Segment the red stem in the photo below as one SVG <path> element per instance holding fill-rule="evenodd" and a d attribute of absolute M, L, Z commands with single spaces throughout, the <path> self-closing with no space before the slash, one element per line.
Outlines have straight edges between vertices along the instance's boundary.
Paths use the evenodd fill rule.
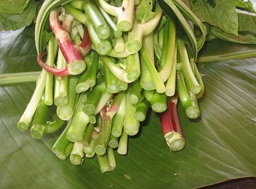
<path fill-rule="evenodd" d="M 69 34 L 71 30 L 72 24 L 73 19 L 68 17 L 64 22 L 63 20 L 63 24 L 62 26 L 59 20 L 59 13 L 58 9 L 51 11 L 49 18 L 50 25 L 51 29 L 55 36 L 58 42 L 59 47 L 67 63 L 67 67 L 64 69 L 57 69 L 49 66 L 43 62 L 42 58 L 45 54 L 44 52 L 39 54 L 37 58 L 38 60 L 39 65 L 48 72 L 60 77 L 67 76 L 74 73 L 70 73 L 69 68 L 70 68 L 72 63 L 79 63 L 76 61 L 84 62 L 84 55 L 88 54 L 91 48 L 91 42 L 88 31 L 86 28 L 84 31 L 84 35 L 81 43 L 80 46 L 74 44 Z"/>
<path fill-rule="evenodd" d="M 177 98 L 174 99 L 168 98 L 168 102 L 167 109 L 166 111 L 160 114 L 161 125 L 163 134 L 165 135 L 168 133 L 172 132 L 176 132 L 182 135 L 183 137 L 183 134 L 179 119 L 177 111 Z"/>
<path fill-rule="evenodd" d="M 92 42 L 91 42 L 88 30 L 87 29 L 86 27 L 84 30 L 84 33 L 83 38 L 80 44 L 80 49 L 83 55 L 84 55 L 88 54 L 91 49 Z"/>
<path fill-rule="evenodd" d="M 108 113 L 107 106 L 105 106 L 101 109 L 100 114 L 102 119 L 102 123 L 104 123 L 109 120 L 111 120 L 111 118 L 109 114 Z"/>
<path fill-rule="evenodd" d="M 116 113 L 117 113 L 120 106 L 121 102 L 124 97 L 121 93 L 117 95 L 116 95 L 114 99 L 113 100 L 112 104 L 107 109 L 108 114 L 113 118 Z"/>
<path fill-rule="evenodd" d="M 37 57 L 37 61 L 40 66 L 48 72 L 54 74 L 54 75 L 62 77 L 67 76 L 69 75 L 67 67 L 63 69 L 58 69 L 48 66 L 43 60 L 43 56 L 47 53 L 45 52 L 41 52 Z"/>
<path fill-rule="evenodd" d="M 169 103 L 170 108 L 172 115 L 171 113 L 171 118 L 174 125 L 175 131 L 182 135 L 183 136 L 182 128 L 180 123 L 177 109 L 177 99 L 175 96 L 175 99 L 169 99 L 168 105 Z"/>
<path fill-rule="evenodd" d="M 74 44 L 69 34 L 66 30 L 64 30 L 58 18 L 59 12 L 58 10 L 52 10 L 49 17 L 49 21 L 51 29 L 55 36 L 57 40 L 61 51 L 67 62 L 67 64 L 69 64 L 75 61 L 79 60 L 83 60 L 83 56 L 81 52 L 80 51 L 79 47 Z"/>

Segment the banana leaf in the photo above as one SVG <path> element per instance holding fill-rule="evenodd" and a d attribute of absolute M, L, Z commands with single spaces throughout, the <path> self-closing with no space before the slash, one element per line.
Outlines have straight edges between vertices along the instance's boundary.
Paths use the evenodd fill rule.
<path fill-rule="evenodd" d="M 237 60 L 229 57 L 229 61 L 216 53 L 222 58 L 210 63 L 200 63 L 198 66 L 205 84 L 205 95 L 200 101 L 201 117 L 196 120 L 189 120 L 179 105 L 179 115 L 186 141 L 186 148 L 180 152 L 169 152 L 161 131 L 158 117 L 155 113 L 150 114 L 146 122 L 141 126 L 139 135 L 129 138 L 128 154 L 124 156 L 116 154 L 117 167 L 114 171 L 102 174 L 96 158 L 88 159 L 80 166 L 73 165 L 67 160 L 61 161 L 52 153 L 51 148 L 59 133 L 49 135 L 40 140 L 33 139 L 28 132 L 22 132 L 17 129 L 16 125 L 26 106 L 29 101 L 35 86 L 35 82 L 4 85 L 0 86 L 0 189 L 14 188 L 27 189 L 42 188 L 46 189 L 111 188 L 130 188 L 134 189 L 145 188 L 176 188 L 185 189 L 198 188 L 238 178 L 256 177 L 256 63 L 256 59 L 252 58 Z M 21 73 L 41 70 L 36 62 L 36 52 L 34 44 L 33 28 L 13 32 L 0 32 L 0 73 Z M 234 47 L 233 51 L 242 53 L 243 49 L 239 50 Z M 232 45 L 226 47 L 232 52 Z M 208 52 L 204 52 L 201 56 L 206 56 Z M 212 48 L 211 54 L 215 54 Z"/>

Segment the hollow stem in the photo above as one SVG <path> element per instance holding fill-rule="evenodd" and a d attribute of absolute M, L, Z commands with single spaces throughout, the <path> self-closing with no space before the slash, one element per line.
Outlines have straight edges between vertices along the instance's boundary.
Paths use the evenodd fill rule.
<path fill-rule="evenodd" d="M 139 61 L 137 55 L 133 55 L 136 57 L 132 57 L 128 58 L 128 66 L 127 70 L 125 70 L 117 65 L 116 64 L 114 59 L 106 56 L 102 56 L 100 57 L 106 67 L 111 71 L 114 76 L 120 80 L 125 82 L 130 83 L 137 79 L 139 76 L 140 71 L 139 65 Z"/>
<path fill-rule="evenodd" d="M 173 68 L 174 61 L 176 60 L 175 52 L 176 50 L 175 45 L 176 47 L 176 29 L 174 23 L 173 23 L 170 18 L 165 24 L 164 29 L 164 38 L 165 42 L 163 44 L 160 62 L 160 69 L 159 74 L 162 79 L 163 82 L 166 82 L 170 76 L 171 72 Z"/>
<path fill-rule="evenodd" d="M 186 114 L 188 117 L 193 119 L 198 117 L 200 114 L 200 112 L 197 101 L 194 94 L 188 91 L 183 75 L 180 71 L 177 71 L 177 90 L 179 98 L 183 108 L 185 109 Z"/>
<path fill-rule="evenodd" d="M 123 132 L 121 136 L 119 141 L 119 145 L 117 150 L 118 154 L 122 155 L 126 155 L 127 154 L 128 146 L 128 134 L 127 136 L 126 132 Z"/>
<path fill-rule="evenodd" d="M 145 98 L 148 100 L 151 106 L 152 110 L 159 113 L 164 112 L 167 108 L 167 98 L 165 94 L 163 93 L 158 93 L 154 91 L 144 91 Z"/>
<path fill-rule="evenodd" d="M 105 85 L 106 84 L 102 82 L 101 84 L 95 86 L 91 91 L 86 93 L 87 95 L 87 99 L 84 103 L 83 111 L 88 115 L 94 115 L 96 110 L 96 108 L 98 104 L 99 100 L 105 91 L 106 90 Z"/>
<path fill-rule="evenodd" d="M 83 56 L 79 49 L 73 42 L 69 34 L 66 30 L 64 30 L 60 23 L 59 18 L 58 20 L 59 13 L 58 9 L 55 9 L 50 12 L 49 19 L 49 21 L 51 29 L 55 36 L 58 42 L 61 51 L 67 62 L 67 67 L 68 73 L 72 75 L 76 75 L 79 74 L 85 70 L 86 66 L 86 65 L 83 59 Z"/>
<path fill-rule="evenodd" d="M 38 105 L 35 113 L 33 117 L 32 125 L 30 129 L 30 134 L 33 138 L 38 139 L 40 139 L 44 134 L 45 124 L 46 126 L 49 114 L 49 107 L 45 104 L 43 99 L 41 99 Z"/>
<path fill-rule="evenodd" d="M 177 47 L 175 44 L 175 56 L 174 54 L 175 58 L 172 66 L 171 72 L 165 86 L 166 86 L 166 89 L 165 94 L 170 97 L 174 95 L 176 90 L 176 78 L 177 62 L 177 58 L 176 60 L 177 52 Z"/>
<path fill-rule="evenodd" d="M 118 147 L 118 138 L 112 135 L 111 135 L 108 143 L 109 147 L 113 148 L 114 149 Z"/>
<path fill-rule="evenodd" d="M 129 99 L 132 104 L 136 104 L 141 100 L 142 96 L 142 89 L 140 83 L 140 81 L 138 80 L 134 81 L 136 82 L 131 83 L 130 88 Z"/>
<path fill-rule="evenodd" d="M 86 127 L 89 123 L 89 116 L 86 114 L 85 114 L 83 110 L 84 104 L 87 98 L 86 94 L 82 93 L 84 94 L 81 94 L 77 103 L 74 114 L 70 122 L 70 125 L 66 135 L 67 139 L 73 142 L 81 142 L 83 139 L 83 135 L 85 131 Z"/>
<path fill-rule="evenodd" d="M 121 101 L 118 109 L 113 119 L 112 129 L 111 134 L 115 137 L 120 137 L 122 133 L 124 124 L 125 112 L 126 112 L 125 103 L 125 96 L 124 96 Z"/>
<path fill-rule="evenodd" d="M 77 95 L 75 88 L 76 90 L 76 85 L 78 81 L 79 77 L 75 76 L 69 76 L 68 79 L 68 89 L 67 93 L 68 101 L 65 105 L 61 106 L 58 106 L 56 111 L 59 118 L 63 120 L 70 120 L 72 118 L 74 110 L 75 104 L 76 103 L 78 98 L 78 93 Z"/>
<path fill-rule="evenodd" d="M 87 65 L 87 70 L 80 75 L 79 80 L 76 87 L 76 92 L 79 93 L 86 91 L 90 88 L 94 87 L 96 83 L 96 79 L 98 67 L 98 54 L 95 52 L 91 52 L 91 56 L 93 57 L 86 57 L 86 61 L 88 66 Z M 93 58 L 92 59 L 92 60 L 89 59 Z"/>
<path fill-rule="evenodd" d="M 45 104 L 49 105 L 49 106 L 53 104 L 53 93 L 54 95 L 53 88 L 53 74 L 49 73 L 47 73 L 46 78 L 45 90 L 44 95 L 44 100 Z M 47 48 L 47 57 L 46 64 L 51 67 L 55 66 L 54 65 L 55 57 L 57 56 L 57 52 L 58 46 L 57 48 L 57 43 L 54 37 L 52 36 L 49 40 Z"/>
<path fill-rule="evenodd" d="M 59 130 L 65 125 L 66 121 L 61 120 L 56 114 L 53 116 L 53 120 L 52 121 L 48 121 L 46 125 L 45 124 L 44 134 L 48 134 L 53 133 Z"/>
<path fill-rule="evenodd" d="M 122 1 L 122 5 L 120 7 L 116 7 L 109 4 L 104 0 L 99 0 L 100 5 L 105 11 L 111 15 L 117 17 L 117 27 L 120 31 L 124 31 L 125 32 L 130 31 L 133 25 L 133 21 L 135 13 L 134 14 L 135 8 L 135 0 L 124 0 Z"/>
<path fill-rule="evenodd" d="M 113 18 L 100 7 L 99 8 L 98 6 L 99 10 L 105 19 L 108 24 L 108 25 L 111 29 L 111 31 L 113 34 L 114 38 L 120 38 L 122 35 L 122 31 L 118 29 L 116 24 Z"/>
<path fill-rule="evenodd" d="M 184 41 L 183 41 L 179 39 L 178 38 L 177 43 L 178 61 L 180 62 L 181 66 L 180 68 L 182 73 L 183 73 L 184 79 L 188 88 L 188 90 L 192 92 L 193 94 L 197 94 L 200 93 L 201 89 L 201 88 L 192 70 L 190 63 L 189 56 L 188 58 L 188 53 L 186 49 Z"/>
<path fill-rule="evenodd" d="M 99 135 L 99 136 L 96 141 L 95 150 L 96 154 L 99 156 L 104 156 L 102 155 L 106 154 L 107 149 L 110 136 L 111 136 L 112 118 L 107 114 L 106 107 L 105 107 L 100 111 L 101 119 L 102 123 L 101 128 Z"/>
<path fill-rule="evenodd" d="M 162 131 L 164 135 L 165 140 L 171 151 L 178 151 L 182 150 L 185 146 L 185 141 L 179 119 L 177 111 L 177 98 L 175 97 L 171 97 L 173 98 L 168 98 L 168 103 L 167 110 L 164 112 L 160 114 L 161 125 Z"/>
<path fill-rule="evenodd" d="M 140 51 L 141 55 L 141 64 L 145 64 L 154 82 L 156 89 L 157 92 L 160 93 L 164 93 L 166 89 L 164 84 L 160 76 L 157 71 L 155 66 L 154 57 L 153 52 L 154 54 L 153 45 L 153 34 L 146 36 L 144 40 L 143 41 L 143 45 Z"/>
<path fill-rule="evenodd" d="M 132 135 L 130 136 L 136 135 L 139 131 L 139 129 L 140 123 L 134 118 L 135 117 L 130 115 L 134 115 L 136 111 L 136 107 L 129 101 L 129 94 L 127 91 L 126 95 L 125 100 L 125 111 L 124 128 L 124 132 L 128 135 Z"/>
<path fill-rule="evenodd" d="M 100 55 L 106 55 L 112 50 L 112 46 L 110 42 L 108 40 L 102 39 L 100 38 L 93 27 L 91 23 L 88 23 L 87 26 L 92 44 L 92 49 L 93 49 Z"/>
<path fill-rule="evenodd" d="M 119 89 L 117 87 L 118 79 L 111 71 L 108 67 L 105 67 L 104 70 L 105 71 L 104 74 L 106 87 L 106 91 L 113 94 L 116 93 L 120 92 L 119 91 Z"/>
<path fill-rule="evenodd" d="M 112 170 L 111 166 L 110 166 L 107 154 L 103 154 L 105 155 L 97 155 L 97 157 L 100 168 L 101 173 L 104 173 Z"/>
<path fill-rule="evenodd" d="M 84 8 L 85 13 L 92 24 L 96 32 L 101 39 L 106 39 L 110 37 L 111 31 L 111 30 L 109 26 L 106 22 L 103 16 L 96 5 L 94 1 L 90 0 L 86 0 L 88 1 L 84 1 L 83 6 L 83 10 Z"/>
<path fill-rule="evenodd" d="M 148 101 L 146 100 L 144 100 L 142 101 L 136 105 L 136 108 L 135 115 L 134 115 L 136 119 L 140 122 L 144 121 L 146 119 L 147 115 L 150 105 Z"/>
<path fill-rule="evenodd" d="M 123 37 L 120 37 L 112 40 L 113 42 L 111 43 L 113 43 L 112 47 L 113 45 L 113 50 L 117 52 L 117 53 L 121 53 L 124 52 L 125 48 L 125 45 Z"/>
<path fill-rule="evenodd" d="M 111 167 L 111 170 L 114 170 L 116 166 L 116 163 L 115 156 L 113 148 L 108 147 L 107 151 L 107 155 L 110 167 Z"/>
<path fill-rule="evenodd" d="M 28 72 L 12 73 L 8 73 L 0 74 L 0 86 L 4 86 L 14 84 L 22 83 L 33 82 L 37 81 L 41 73 L 41 71 L 36 71 L 34 72 Z"/>
<path fill-rule="evenodd" d="M 44 70 L 43 69 L 37 81 L 36 86 L 33 93 L 31 98 L 25 109 L 25 110 L 20 118 L 20 119 L 17 125 L 17 128 L 22 131 L 28 130 L 32 121 L 33 116 L 35 113 L 37 107 L 42 97 L 44 90 L 45 87 L 46 71 Z"/>
<path fill-rule="evenodd" d="M 66 105 L 68 101 L 68 78 L 67 76 L 63 77 L 55 76 L 55 82 L 54 99 L 54 103 L 58 108 L 58 106 L 60 107 Z M 66 61 L 62 53 L 59 48 L 57 60 L 57 68 L 60 69 L 64 69 L 66 66 Z"/>
<path fill-rule="evenodd" d="M 125 70 L 127 74 L 127 79 L 124 80 L 129 83 L 133 82 L 139 78 L 141 72 L 140 65 L 139 53 L 136 53 L 126 57 L 126 66 Z"/>
<path fill-rule="evenodd" d="M 143 45 L 142 46 L 143 37 L 153 32 L 154 30 L 157 26 L 160 20 L 162 15 L 162 11 L 159 5 L 157 3 L 156 5 L 155 14 L 154 18 L 153 18 L 148 21 L 139 23 L 137 20 L 135 20 L 133 26 L 132 30 L 128 33 L 127 45 L 126 50 L 131 54 L 133 54 L 137 52 L 141 49 Z"/>
<path fill-rule="evenodd" d="M 73 143 L 69 141 L 66 137 L 66 136 L 69 126 L 70 121 L 62 132 L 61 134 L 58 138 L 54 144 L 52 148 L 52 150 L 56 156 L 60 159 L 64 160 L 69 156 L 71 152 L 73 147 Z"/>
<path fill-rule="evenodd" d="M 81 165 L 84 161 L 84 153 L 83 149 L 84 147 L 82 143 L 80 142 L 75 142 L 73 146 L 72 150 L 70 154 L 70 162 L 74 165 Z"/>

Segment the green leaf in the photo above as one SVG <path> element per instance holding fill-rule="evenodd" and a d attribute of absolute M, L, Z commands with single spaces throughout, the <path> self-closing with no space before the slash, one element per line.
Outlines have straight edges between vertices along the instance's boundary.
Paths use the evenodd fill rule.
<path fill-rule="evenodd" d="M 31 0 L 13 0 L 9 1 L 5 0 L 0 0 L 0 14 L 4 13 L 5 14 L 15 14 L 22 13 L 27 6 L 29 5 L 30 1 Z"/>
<path fill-rule="evenodd" d="M 1 19 L 0 26 L 0 30 L 7 30 L 5 31 L 12 30 L 16 30 L 21 28 L 25 26 L 29 26 L 31 24 L 35 17 L 37 5 L 35 1 L 33 0 L 32 0 L 22 13 L 12 14 L 8 14 L 6 13 L 0 14 L 0 21 Z"/>
<path fill-rule="evenodd" d="M 218 28 L 216 27 L 208 27 L 208 32 L 209 36 L 214 36 L 216 38 L 231 42 L 235 43 L 244 44 L 256 44 L 256 36 L 251 32 L 242 32 L 237 35 L 232 34 L 224 32 Z"/>
<path fill-rule="evenodd" d="M 35 46 L 34 35 L 34 29 L 33 27 L 29 27 L 24 30 L 25 29 L 21 29 L 14 31 L 1 31 L 0 36 L 0 42 L 1 40 L 0 47 L 0 64 L 1 70 L 0 68 L 0 73 L 8 73 L 21 72 L 39 70 L 39 66 L 36 62 L 36 51 L 34 47 Z"/>
<path fill-rule="evenodd" d="M 236 35 L 238 34 L 238 17 L 236 13 L 236 8 L 235 3 L 234 1 L 226 0 L 207 0 L 209 1 L 203 0 L 193 0 L 192 3 L 192 8 L 193 12 L 197 15 L 202 22 L 206 22 L 211 25 L 216 27 L 228 33 Z"/>
<path fill-rule="evenodd" d="M 136 19 L 141 23 L 147 22 L 149 20 L 153 18 L 154 18 L 155 14 L 152 10 L 154 4 L 154 0 L 142 0 L 140 4 L 138 6 L 136 10 Z"/>
<path fill-rule="evenodd" d="M 235 3 L 237 8 L 251 12 L 255 12 L 255 10 L 251 1 L 236 0 L 235 1 Z"/>
<path fill-rule="evenodd" d="M 127 156 L 116 155 L 117 167 L 113 172 L 102 174 L 96 158 L 86 160 L 82 166 L 73 166 L 68 159 L 62 162 L 52 153 L 51 148 L 59 133 L 47 136 L 40 140 L 33 139 L 28 132 L 22 132 L 17 129 L 16 125 L 27 104 L 36 84 L 22 84 L 0 87 L 0 188 L 42 188 L 46 189 L 59 188 L 65 189 L 90 188 L 178 188 L 187 189 L 196 188 L 237 178 L 256 177 L 256 115 L 256 80 L 255 59 L 245 59 L 243 60 L 234 60 L 203 64 L 198 65 L 204 79 L 206 90 L 205 95 L 199 103 L 201 110 L 201 119 L 191 121 L 186 116 L 179 105 L 179 114 L 187 145 L 183 151 L 175 153 L 170 153 L 161 132 L 159 118 L 154 114 L 150 114 L 149 119 L 141 126 L 139 135 L 130 138 Z M 39 69 L 36 62 L 36 51 L 33 45 L 33 36 L 26 33 L 10 33 L 0 34 L 0 39 L 9 38 L 0 47 L 0 51 L 4 50 L 4 54 L 1 58 L 1 68 L 8 72 L 17 72 L 26 70 L 30 71 Z M 32 45 L 23 47 L 25 43 Z"/>
<path fill-rule="evenodd" d="M 247 59 L 256 57 L 256 46 L 254 45 L 249 45 L 234 43 L 228 41 L 224 41 L 219 39 L 213 39 L 215 40 L 207 41 L 205 44 L 203 49 L 199 52 L 199 56 L 197 60 L 197 62 L 205 63 L 208 62 L 214 62 L 222 60 L 223 61 L 234 59 Z"/>
<path fill-rule="evenodd" d="M 36 21 L 35 32 L 36 49 L 38 53 L 42 52 L 44 50 L 45 46 L 45 38 L 47 39 L 49 36 L 49 32 L 48 34 L 45 30 L 47 27 L 46 22 L 47 24 L 47 16 L 49 16 L 51 10 L 62 4 L 63 5 L 73 0 L 45 0 L 40 9 L 37 15 Z"/>
<path fill-rule="evenodd" d="M 244 11 L 237 10 L 238 16 L 239 27 L 239 31 L 247 31 L 247 32 L 251 31 L 255 32 L 256 24 L 256 13 L 251 13 Z"/>

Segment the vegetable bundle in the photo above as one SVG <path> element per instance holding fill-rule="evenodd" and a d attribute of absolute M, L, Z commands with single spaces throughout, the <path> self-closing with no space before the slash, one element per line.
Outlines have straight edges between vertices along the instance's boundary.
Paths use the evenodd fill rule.
<path fill-rule="evenodd" d="M 30 135 L 38 140 L 48 133 L 61 132 L 51 150 L 62 160 L 69 158 L 71 162 L 76 165 L 82 164 L 85 158 L 97 157 L 102 172 L 111 171 L 116 167 L 114 152 L 123 155 L 127 154 L 129 137 L 138 134 L 140 127 L 151 111 L 159 114 L 162 129 L 165 140 L 171 151 L 179 151 L 184 148 L 185 142 L 177 112 L 177 104 L 180 102 L 187 116 L 192 119 L 200 117 L 200 111 L 197 100 L 203 95 L 204 85 L 195 62 L 199 51 L 204 44 L 206 33 L 206 28 L 182 0 L 163 1 L 143 0 L 112 0 L 108 1 L 100 0 L 95 1 L 89 0 L 84 1 L 76 0 L 45 0 L 38 14 L 35 31 L 36 46 L 38 54 L 38 63 L 43 69 L 37 82 L 35 90 L 27 107 L 20 119 L 17 126 L 22 131 L 30 130 Z M 172 12 L 167 15 L 164 11 L 163 6 L 169 6 Z"/>

